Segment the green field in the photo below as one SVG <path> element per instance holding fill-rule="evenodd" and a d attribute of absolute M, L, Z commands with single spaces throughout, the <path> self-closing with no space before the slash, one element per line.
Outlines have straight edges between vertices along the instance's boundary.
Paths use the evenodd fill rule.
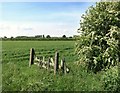
<path fill-rule="evenodd" d="M 101 73 L 95 74 L 91 73 L 87 73 L 87 72 L 81 65 L 77 65 L 76 61 L 78 60 L 77 57 L 74 52 L 75 48 L 74 49 L 75 41 L 3 41 L 2 44 L 2 89 L 4 91 L 51 91 L 84 91 L 90 91 L 102 90 L 102 82 L 100 81 L 101 75 Z M 37 56 L 45 56 L 46 60 L 49 56 L 54 57 L 55 51 L 58 51 L 60 54 L 60 58 L 65 58 L 66 62 L 66 63 L 70 69 L 70 73 L 68 73 L 65 75 L 64 75 L 60 73 L 55 76 L 53 71 L 48 71 L 45 69 L 41 69 L 37 66 L 36 65 L 32 65 L 31 67 L 28 66 L 29 60 L 29 58 L 30 48 L 34 48 Z"/>

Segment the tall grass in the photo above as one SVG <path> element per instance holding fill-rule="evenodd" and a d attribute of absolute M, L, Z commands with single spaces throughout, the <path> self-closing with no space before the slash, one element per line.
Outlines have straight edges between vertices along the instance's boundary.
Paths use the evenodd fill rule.
<path fill-rule="evenodd" d="M 100 80 L 100 79 L 102 75 L 101 73 L 96 74 L 90 73 L 88 73 L 82 65 L 76 65 L 77 57 L 74 53 L 74 41 L 25 41 L 4 41 L 3 44 L 2 59 L 3 57 L 2 64 L 2 76 L 3 80 L 2 83 L 2 87 L 3 91 L 90 91 L 103 90 L 102 83 Z M 30 68 L 28 67 L 29 57 L 29 52 L 30 48 L 35 48 L 37 55 L 42 55 L 46 56 L 46 58 L 53 55 L 53 58 L 56 50 L 60 52 L 60 58 L 61 58 L 65 57 L 66 63 L 70 69 L 70 73 L 68 73 L 65 75 L 64 75 L 61 73 L 60 73 L 55 76 L 52 70 L 41 69 L 37 66 L 36 65 L 32 65 Z"/>

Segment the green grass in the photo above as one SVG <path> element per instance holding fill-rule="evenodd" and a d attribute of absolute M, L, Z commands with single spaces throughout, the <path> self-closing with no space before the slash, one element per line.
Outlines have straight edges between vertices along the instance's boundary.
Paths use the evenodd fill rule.
<path fill-rule="evenodd" d="M 100 81 L 101 73 L 95 74 L 91 73 L 87 73 L 85 69 L 81 66 L 76 64 L 77 59 L 77 55 L 74 54 L 74 45 L 75 41 L 3 41 L 2 43 L 3 47 L 2 52 L 2 90 L 5 91 L 84 91 L 90 91 L 102 90 L 102 82 Z M 54 75 L 53 71 L 48 70 L 44 69 L 40 69 L 38 66 L 34 65 L 32 65 L 29 69 L 28 65 L 29 61 L 29 56 L 30 48 L 34 48 L 37 55 L 40 56 L 44 55 L 46 58 L 46 59 L 50 56 L 54 56 L 56 49 L 60 54 L 60 58 L 64 58 L 65 56 L 66 63 L 70 69 L 70 73 L 64 75 L 60 73 L 55 76 Z"/>

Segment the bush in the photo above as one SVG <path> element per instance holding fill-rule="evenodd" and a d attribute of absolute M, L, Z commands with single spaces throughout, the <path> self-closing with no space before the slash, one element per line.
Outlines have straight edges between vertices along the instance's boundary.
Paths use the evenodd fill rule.
<path fill-rule="evenodd" d="M 118 67 L 116 66 L 108 70 L 104 73 L 102 77 L 103 85 L 104 89 L 110 91 L 119 91 L 120 86 L 119 81 L 120 83 L 120 79 L 118 75 Z"/>
<path fill-rule="evenodd" d="M 81 33 L 78 41 L 76 44 L 76 52 L 79 56 L 79 58 L 81 62 L 85 62 L 86 67 L 88 70 L 88 71 L 90 70 L 96 73 L 97 72 L 107 68 L 110 68 L 114 66 L 118 65 L 119 61 L 120 49 L 120 9 L 120 2 L 100 2 L 95 4 L 97 5 L 89 8 L 85 15 L 82 16 L 83 20 L 80 23 L 80 28 L 78 29 L 80 32 Z"/>

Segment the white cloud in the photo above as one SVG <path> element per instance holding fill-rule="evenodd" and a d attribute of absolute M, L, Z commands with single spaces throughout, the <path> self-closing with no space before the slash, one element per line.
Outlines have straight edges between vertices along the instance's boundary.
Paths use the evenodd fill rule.
<path fill-rule="evenodd" d="M 79 27 L 79 23 L 57 23 L 53 22 L 55 23 L 51 23 L 45 22 L 47 23 L 33 22 L 7 22 L 3 21 L 5 22 L 0 23 L 0 35 L 1 37 L 5 36 L 9 37 L 14 36 L 12 37 L 21 36 L 27 36 L 42 35 L 48 35 L 48 34 L 52 36 L 62 36 L 64 34 L 68 36 L 70 36 L 76 34 L 77 34 L 77 28 Z"/>

